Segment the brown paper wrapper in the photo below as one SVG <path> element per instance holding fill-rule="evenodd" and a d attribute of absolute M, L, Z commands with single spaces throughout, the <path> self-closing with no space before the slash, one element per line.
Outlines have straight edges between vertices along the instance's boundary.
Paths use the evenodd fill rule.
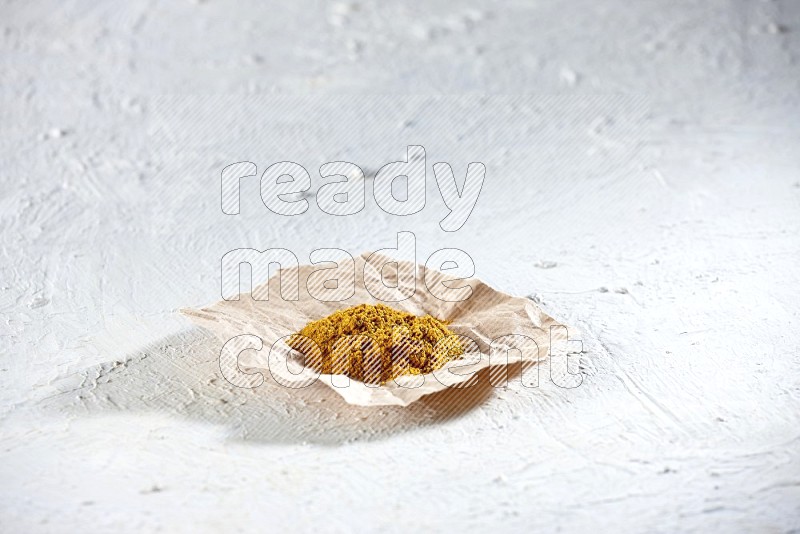
<path fill-rule="evenodd" d="M 330 387 L 348 403 L 361 406 L 408 405 L 424 396 L 452 387 L 470 387 L 479 377 L 478 372 L 488 368 L 489 381 L 513 364 L 534 365 L 548 356 L 551 343 L 567 340 L 566 328 L 550 328 L 563 325 L 545 313 L 530 299 L 508 295 L 475 278 L 459 279 L 426 267 L 373 254 L 365 253 L 355 258 L 355 291 L 349 283 L 342 284 L 338 295 L 348 297 L 340 301 L 319 301 L 326 275 L 320 273 L 321 265 L 304 265 L 281 270 L 266 282 L 235 300 L 224 300 L 199 309 L 188 308 L 180 310 L 196 324 L 210 330 L 224 343 L 220 358 L 221 369 L 228 380 L 242 387 L 256 387 L 269 377 L 288 388 L 308 387 L 318 381 Z M 365 383 L 340 375 L 325 375 L 303 366 L 304 356 L 286 346 L 284 338 L 298 331 L 309 322 L 325 317 L 337 310 L 365 303 L 379 303 L 416 315 L 429 314 L 448 323 L 451 330 L 464 338 L 465 354 L 463 358 L 451 361 L 435 372 L 424 375 L 403 375 L 382 385 Z M 386 302 L 386 295 L 376 290 L 383 283 L 390 286 L 413 275 L 416 287 L 414 293 L 400 302 Z M 471 294 L 466 300 L 451 302 L 437 298 L 429 289 L 441 283 L 451 288 L 472 287 Z M 283 284 L 299 275 L 299 290 L 296 301 L 281 298 L 280 278 L 285 276 Z M 238 379 L 231 380 L 225 369 L 238 370 Z M 373 266 L 386 261 L 391 263 L 379 273 Z M 269 296 L 269 300 L 255 300 L 252 295 L 262 298 Z"/>

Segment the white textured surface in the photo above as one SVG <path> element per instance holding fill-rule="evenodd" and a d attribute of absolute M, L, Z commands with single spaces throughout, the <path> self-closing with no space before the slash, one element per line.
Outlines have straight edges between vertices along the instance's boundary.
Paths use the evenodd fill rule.
<path fill-rule="evenodd" d="M 436 0 L 416 9 L 399 2 L 320 3 L 280 7 L 278 3 L 178 2 L 170 5 L 143 0 L 95 7 L 93 2 L 5 2 L 2 7 L 2 107 L 0 107 L 0 526 L 4 532 L 191 531 L 324 528 L 337 531 L 411 528 L 595 531 L 791 531 L 800 527 L 800 356 L 797 260 L 800 256 L 800 6 L 795 2 L 573 1 L 452 6 Z M 577 390 L 562 390 L 546 382 L 538 389 L 477 390 L 454 412 L 447 398 L 420 403 L 408 409 L 365 410 L 345 406 L 322 387 L 299 392 L 263 387 L 252 391 L 231 389 L 220 379 L 213 344 L 172 313 L 177 307 L 217 300 L 219 256 L 230 248 L 286 246 L 304 260 L 318 246 L 337 246 L 355 253 L 389 246 L 398 220 L 380 215 L 369 197 L 365 213 L 335 221 L 313 210 L 298 220 L 270 217 L 248 189 L 241 217 L 227 220 L 217 209 L 219 169 L 239 159 L 253 159 L 261 170 L 275 159 L 295 159 L 311 170 L 335 157 L 351 157 L 371 169 L 403 154 L 405 144 L 421 141 L 405 130 L 438 115 L 414 107 L 425 100 L 398 100 L 385 114 L 361 115 L 346 106 L 352 99 L 328 100 L 335 93 L 548 93 L 631 96 L 589 100 L 601 107 L 623 102 L 616 113 L 605 108 L 595 128 L 627 120 L 644 125 L 630 169 L 590 172 L 574 166 L 595 149 L 619 159 L 629 148 L 579 140 L 564 155 L 484 136 L 455 124 L 418 126 L 431 157 L 460 165 L 467 156 L 487 159 L 487 186 L 468 224 L 460 233 L 443 234 L 433 188 L 430 207 L 407 223 L 416 232 L 421 258 L 440 246 L 457 246 L 470 252 L 481 275 L 506 292 L 539 295 L 548 311 L 582 328 L 586 379 Z M 285 122 L 248 124 L 241 114 L 258 94 L 313 94 L 315 105 L 343 101 L 339 123 L 335 112 L 321 123 L 305 109 L 285 108 Z M 216 111 L 205 120 L 190 107 L 167 117 L 171 138 L 157 127 L 165 110 L 157 94 L 226 95 L 236 113 L 222 111 L 215 96 L 188 101 Z M 558 127 L 539 139 L 560 139 Z"/>

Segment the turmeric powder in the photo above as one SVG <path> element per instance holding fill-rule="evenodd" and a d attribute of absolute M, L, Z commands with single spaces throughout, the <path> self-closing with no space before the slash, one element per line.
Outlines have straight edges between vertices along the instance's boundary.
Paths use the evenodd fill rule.
<path fill-rule="evenodd" d="M 382 384 L 401 375 L 416 375 L 430 373 L 444 366 L 447 362 L 461 357 L 464 353 L 463 345 L 448 327 L 447 323 L 429 315 L 419 316 L 396 310 L 382 304 L 363 304 L 337 311 L 327 317 L 311 322 L 287 339 L 287 345 L 305 355 L 307 366 L 326 374 L 344 374 L 353 379 L 372 384 Z"/>

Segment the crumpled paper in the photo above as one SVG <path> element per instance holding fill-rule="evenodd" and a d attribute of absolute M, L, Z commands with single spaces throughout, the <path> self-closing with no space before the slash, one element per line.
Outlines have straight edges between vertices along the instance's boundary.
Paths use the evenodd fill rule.
<path fill-rule="evenodd" d="M 361 406 L 408 405 L 424 396 L 452 387 L 469 387 L 479 379 L 478 371 L 489 368 L 488 380 L 497 379 L 510 364 L 534 365 L 548 357 L 551 342 L 566 340 L 566 328 L 550 328 L 563 325 L 545 313 L 530 299 L 508 295 L 475 278 L 459 279 L 421 265 L 366 253 L 355 258 L 355 291 L 343 301 L 322 301 L 311 296 L 320 294 L 325 276 L 311 276 L 321 265 L 305 265 L 283 269 L 247 294 L 239 295 L 238 300 L 224 300 L 199 309 L 187 308 L 180 311 L 196 324 L 209 330 L 224 343 L 219 366 L 228 380 L 231 372 L 237 373 L 240 387 L 257 387 L 268 376 L 288 388 L 308 387 L 318 380 L 330 387 L 348 403 Z M 464 337 L 465 355 L 430 374 L 401 376 L 382 385 L 363 383 L 343 375 L 325 375 L 303 366 L 304 356 L 286 346 L 284 338 L 298 331 L 309 322 L 322 318 L 337 310 L 364 303 L 373 304 L 378 302 L 417 315 L 428 314 L 450 322 L 449 329 Z M 365 286 L 365 279 L 373 289 L 382 281 L 387 285 L 396 285 L 398 277 L 415 276 L 416 290 L 407 300 L 392 302 L 376 299 Z M 439 299 L 427 288 L 443 282 L 450 288 L 472 287 L 471 295 L 466 300 L 450 302 Z M 283 299 L 279 280 L 285 276 L 288 281 L 299 274 L 299 293 L 296 300 Z M 369 261 L 392 262 L 379 273 Z M 345 295 L 353 290 L 343 284 L 340 294 Z M 268 295 L 268 300 L 255 300 L 252 295 L 262 298 Z"/>

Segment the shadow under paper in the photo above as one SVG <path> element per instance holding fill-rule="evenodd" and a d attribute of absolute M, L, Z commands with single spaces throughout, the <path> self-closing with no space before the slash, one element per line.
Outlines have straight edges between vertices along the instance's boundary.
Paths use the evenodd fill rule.
<path fill-rule="evenodd" d="M 219 368 L 219 342 L 204 330 L 194 329 L 167 338 L 112 361 L 88 368 L 65 379 L 59 392 L 43 402 L 43 406 L 77 416 L 107 412 L 159 412 L 226 427 L 231 438 L 264 443 L 314 443 L 335 445 L 354 441 L 377 440 L 418 428 L 434 425 L 459 417 L 477 407 L 491 396 L 494 389 L 485 375 L 479 375 L 474 386 L 460 389 L 448 389 L 425 397 L 407 407 L 391 406 L 365 407 L 349 405 L 327 385 L 316 383 L 301 389 L 291 389 L 278 385 L 268 375 L 261 386 L 251 389 L 237 388 L 224 379 Z M 520 372 L 512 366 L 509 377 Z"/>

